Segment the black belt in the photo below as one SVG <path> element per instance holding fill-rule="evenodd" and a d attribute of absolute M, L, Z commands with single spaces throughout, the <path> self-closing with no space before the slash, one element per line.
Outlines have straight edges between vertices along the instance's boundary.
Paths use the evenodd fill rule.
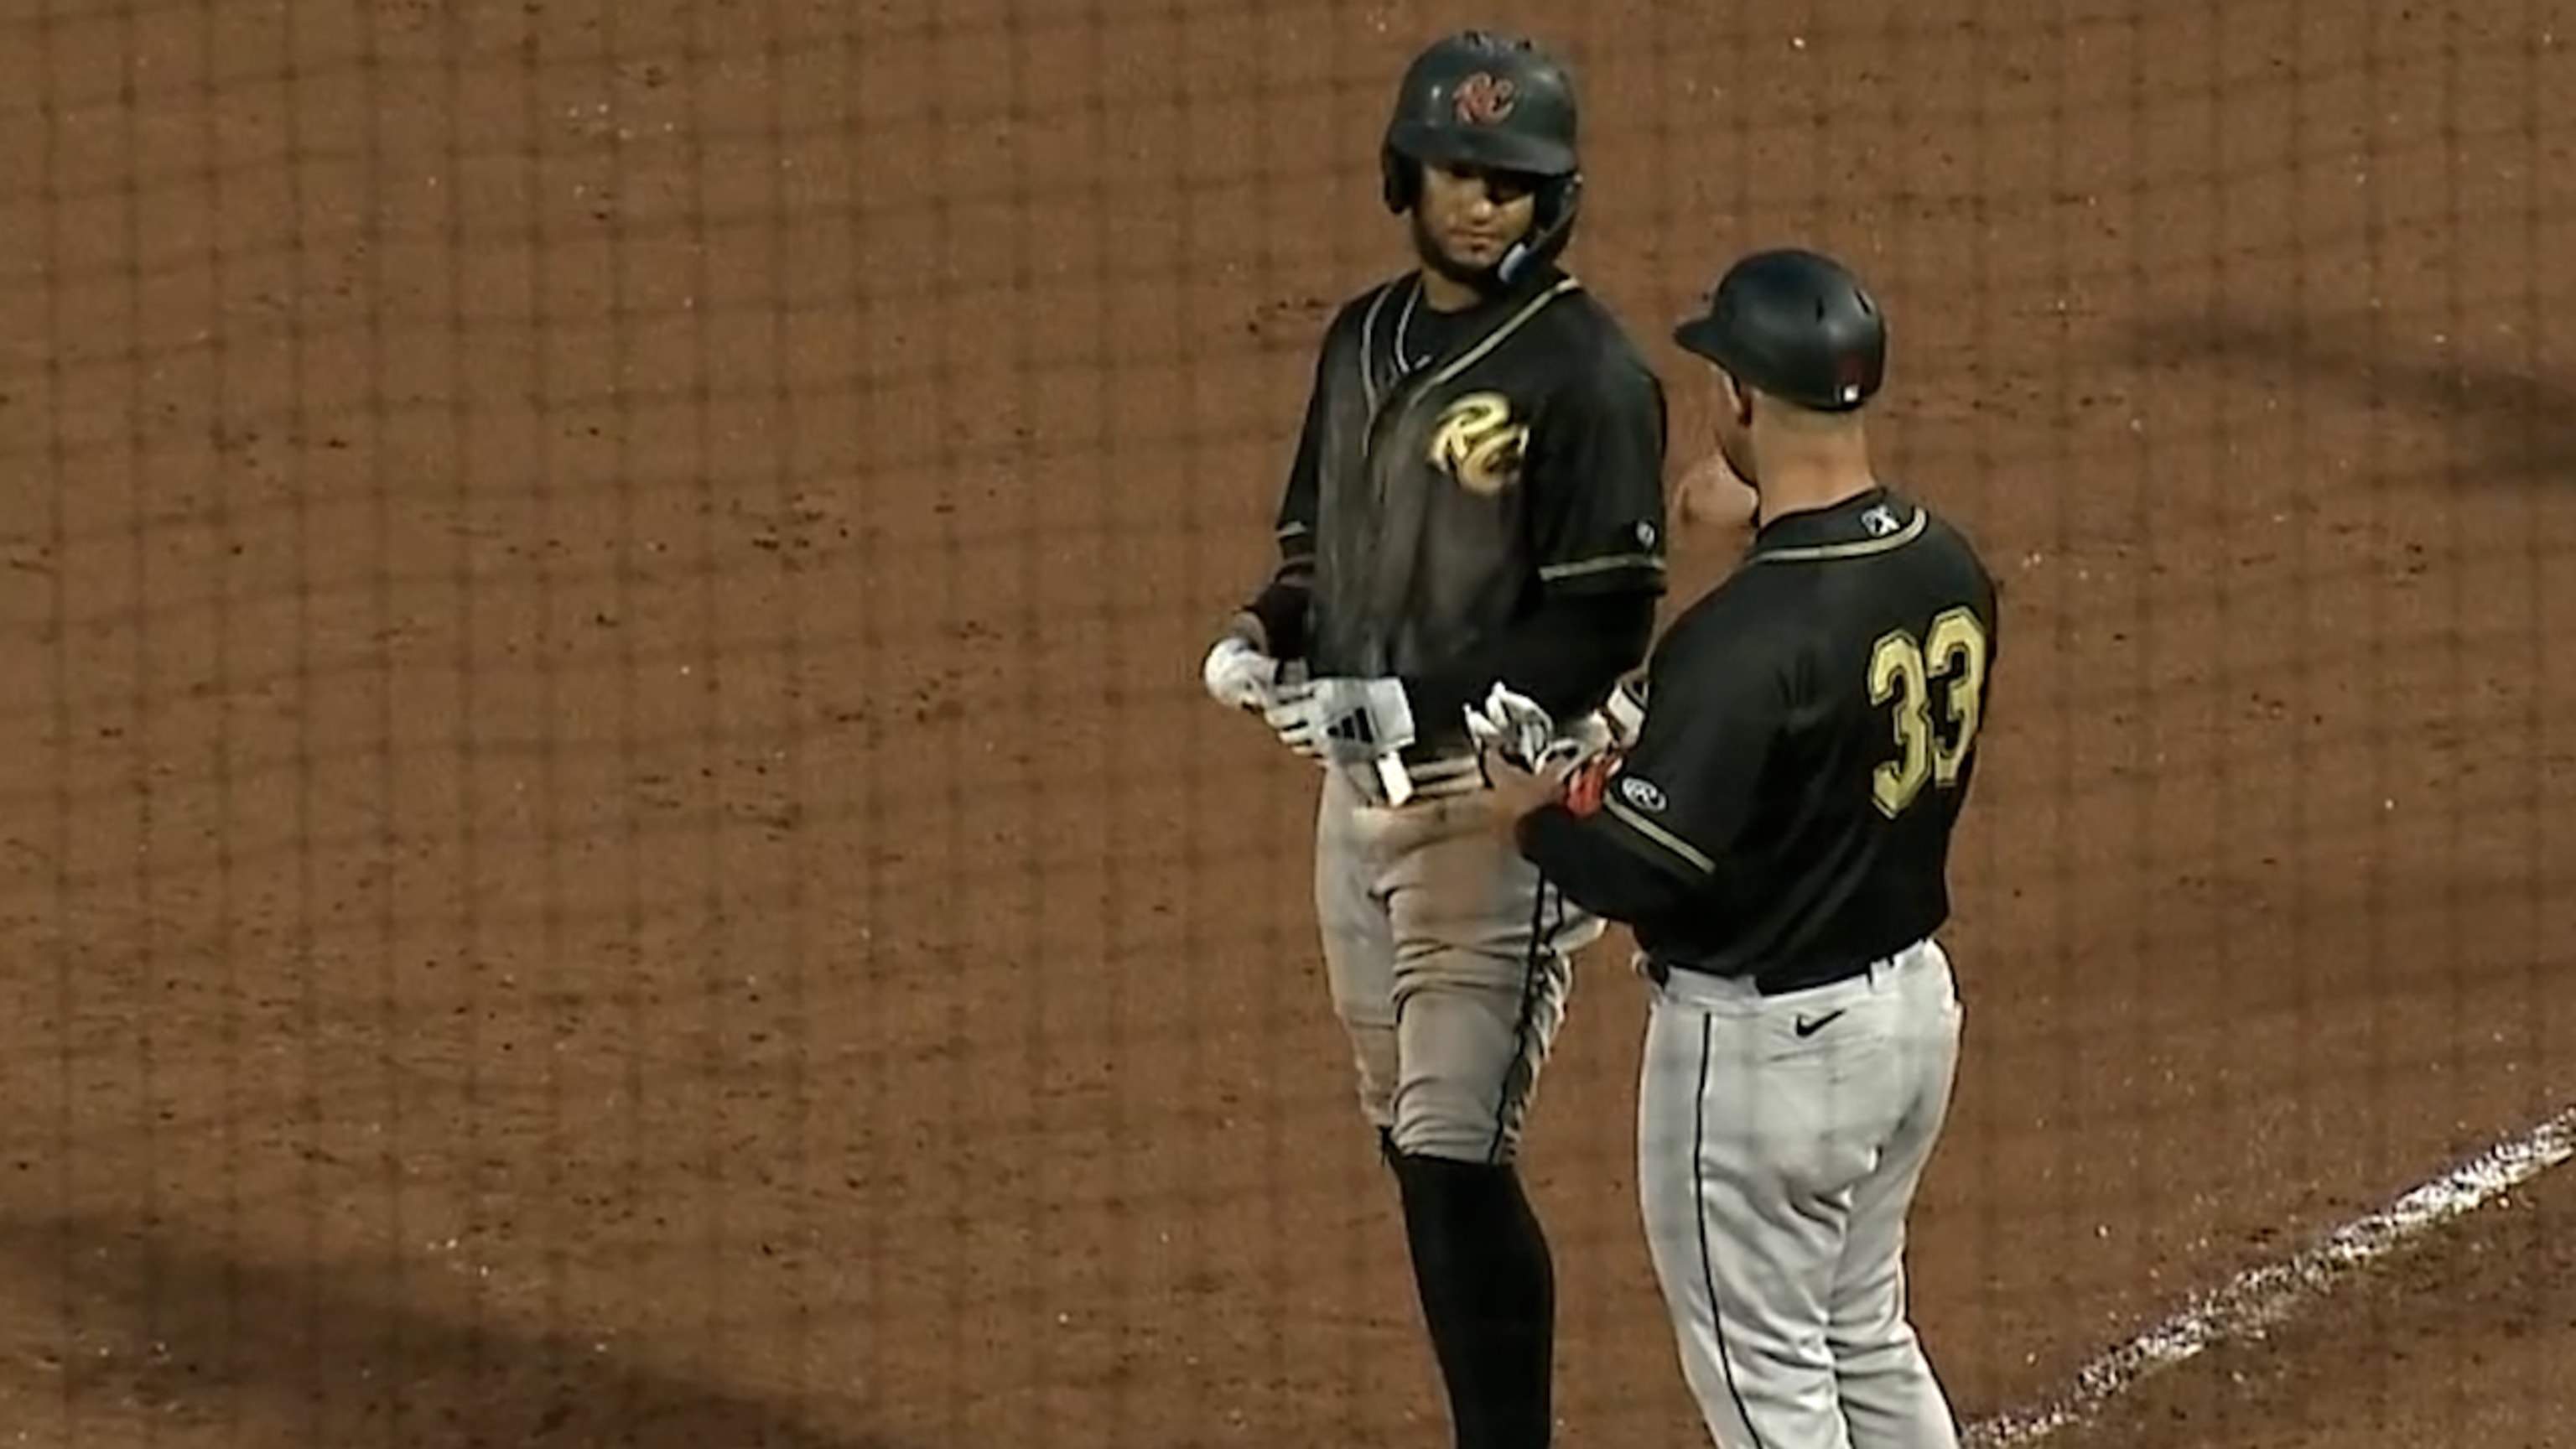
<path fill-rule="evenodd" d="M 1460 732 L 1444 731 L 1434 735 L 1421 737 L 1398 752 L 1398 758 L 1409 766 L 1446 763 L 1450 761 L 1477 757 L 1480 751 L 1472 738 Z"/>
<path fill-rule="evenodd" d="M 1814 969 L 1789 975 L 1769 977 L 1754 975 L 1751 982 L 1757 995 L 1768 998 L 1784 996 L 1834 985 L 1866 976 L 1881 960 L 1865 960 L 1861 962 Z M 1642 966 L 1642 974 L 1658 987 L 1669 985 L 1675 971 L 1694 971 L 1698 968 L 1675 965 L 1649 955 Z M 1728 980 L 1741 981 L 1747 979 L 1741 973 L 1701 973 Z"/>

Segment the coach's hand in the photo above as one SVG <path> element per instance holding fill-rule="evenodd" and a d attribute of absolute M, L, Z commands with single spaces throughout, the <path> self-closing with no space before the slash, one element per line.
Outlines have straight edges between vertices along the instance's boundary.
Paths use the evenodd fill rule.
<path fill-rule="evenodd" d="M 1575 767 L 1575 760 L 1560 753 L 1544 757 L 1536 768 L 1525 767 L 1504 750 L 1488 749 L 1480 757 L 1491 788 L 1488 797 L 1494 827 L 1507 836 L 1514 832 L 1523 818 L 1563 798 L 1566 784 Z"/>

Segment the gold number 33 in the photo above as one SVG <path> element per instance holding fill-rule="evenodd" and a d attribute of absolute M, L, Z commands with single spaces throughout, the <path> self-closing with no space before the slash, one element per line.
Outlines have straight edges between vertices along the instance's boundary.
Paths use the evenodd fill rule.
<path fill-rule="evenodd" d="M 1980 722 L 1988 640 L 1984 626 L 1971 610 L 1957 607 L 1939 614 L 1921 641 L 1905 630 L 1891 631 L 1873 645 L 1868 671 L 1872 705 L 1893 707 L 1893 735 L 1899 754 L 1875 768 L 1872 793 L 1878 809 L 1892 820 L 1910 806 L 1927 783 L 1953 787 L 1971 753 Z M 1944 708 L 1953 727 L 1946 740 L 1933 726 L 1933 689 L 1941 684 Z"/>

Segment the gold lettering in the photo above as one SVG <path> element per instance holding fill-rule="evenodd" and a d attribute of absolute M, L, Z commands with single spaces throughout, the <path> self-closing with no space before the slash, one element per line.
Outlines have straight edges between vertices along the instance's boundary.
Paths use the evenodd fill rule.
<path fill-rule="evenodd" d="M 1868 683 L 1872 705 L 1892 706 L 1892 734 L 1899 753 L 1874 771 L 1873 797 L 1881 813 L 1893 819 L 1909 806 L 1928 782 L 1947 789 L 1955 785 L 1972 751 L 1979 726 L 1987 653 L 1987 635 L 1983 624 L 1969 608 L 1953 608 L 1937 616 L 1922 643 L 1902 629 L 1885 634 L 1874 645 L 1869 665 Z M 1931 713 L 1933 684 L 1946 681 L 1945 706 L 1955 733 L 1945 741 L 1934 728 Z"/>
<path fill-rule="evenodd" d="M 1514 420 L 1508 399 L 1497 393 L 1479 392 L 1456 399 L 1443 410 L 1433 430 L 1427 457 L 1432 464 L 1472 494 L 1492 497 L 1518 478 L 1527 446 L 1529 428 Z"/>

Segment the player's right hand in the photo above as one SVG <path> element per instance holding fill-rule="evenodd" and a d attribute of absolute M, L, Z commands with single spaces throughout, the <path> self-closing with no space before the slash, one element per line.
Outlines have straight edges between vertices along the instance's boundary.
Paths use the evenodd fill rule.
<path fill-rule="evenodd" d="M 1267 705 L 1279 673 L 1279 663 L 1254 647 L 1248 640 L 1230 634 L 1216 643 L 1203 661 L 1203 684 L 1210 696 L 1223 706 L 1247 710 L 1261 710 Z"/>
<path fill-rule="evenodd" d="M 1322 729 L 1323 716 L 1315 687 L 1312 683 L 1302 683 L 1281 689 L 1267 690 L 1261 708 L 1265 721 L 1283 744 L 1296 754 L 1321 763 L 1325 757 Z"/>

